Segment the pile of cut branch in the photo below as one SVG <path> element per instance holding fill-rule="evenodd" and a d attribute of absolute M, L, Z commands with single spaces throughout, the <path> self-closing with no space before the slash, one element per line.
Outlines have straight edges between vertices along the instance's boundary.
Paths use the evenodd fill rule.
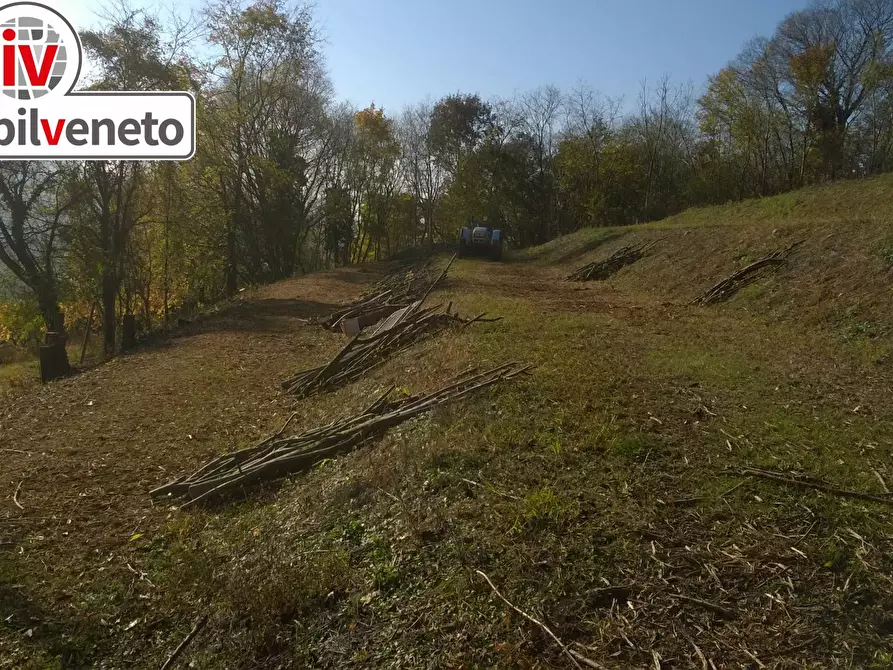
<path fill-rule="evenodd" d="M 289 437 L 283 437 L 291 418 L 277 433 L 254 446 L 216 458 L 191 475 L 180 478 L 151 492 L 154 498 L 172 497 L 185 500 L 183 507 L 214 498 L 230 495 L 260 484 L 307 471 L 324 460 L 348 453 L 382 437 L 388 430 L 441 404 L 460 400 L 477 391 L 528 373 L 532 366 L 508 363 L 482 373 L 471 369 L 448 385 L 430 394 L 392 398 L 394 387 L 390 389 L 365 410 L 356 415 Z"/>
<path fill-rule="evenodd" d="M 409 306 L 435 288 L 445 278 L 453 259 L 435 279 L 432 274 L 429 262 L 404 264 L 375 285 L 371 290 L 364 293 L 358 301 L 335 312 L 319 323 L 328 330 L 338 331 L 349 321 L 354 320 L 353 327 L 359 331 L 388 317 L 399 310 Z"/>
<path fill-rule="evenodd" d="M 658 242 L 653 242 L 626 246 L 614 252 L 609 258 L 591 263 L 578 269 L 566 278 L 570 281 L 602 281 L 608 279 L 623 268 L 636 262 L 645 256 L 648 250 Z"/>
<path fill-rule="evenodd" d="M 396 312 L 367 335 L 359 334 L 353 337 L 343 349 L 327 364 L 301 372 L 282 383 L 282 388 L 286 393 L 302 398 L 334 390 L 352 382 L 406 349 L 432 337 L 457 324 L 464 328 L 472 323 L 483 321 L 495 321 L 499 319 L 486 319 L 484 313 L 473 319 L 464 319 L 451 311 L 452 305 L 447 305 L 445 310 L 440 306 L 422 309 L 420 300 Z"/>
<path fill-rule="evenodd" d="M 745 287 L 754 283 L 764 276 L 775 271 L 786 262 L 790 254 L 804 242 L 800 241 L 783 250 L 777 251 L 767 255 L 735 272 L 715 285 L 703 295 L 695 300 L 694 304 L 704 306 L 725 302 Z"/>

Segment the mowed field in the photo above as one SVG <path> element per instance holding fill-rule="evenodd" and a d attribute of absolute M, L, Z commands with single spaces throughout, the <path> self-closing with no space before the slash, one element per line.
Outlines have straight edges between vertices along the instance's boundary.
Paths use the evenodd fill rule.
<path fill-rule="evenodd" d="M 173 665 L 193 668 L 364 667 L 439 668 L 887 668 L 893 660 L 893 419 L 893 179 L 884 178 L 692 212 L 653 225 L 586 231 L 510 256 L 505 263 L 458 260 L 430 302 L 451 302 L 462 314 L 504 317 L 445 334 L 401 354 L 363 379 L 338 391 L 298 402 L 280 393 L 279 383 L 296 372 L 326 362 L 346 340 L 306 321 L 355 298 L 387 272 L 388 265 L 336 270 L 265 287 L 174 336 L 58 383 L 0 393 L 0 668 L 160 668 L 198 623 L 202 624 Z M 374 444 L 232 503 L 188 510 L 151 502 L 150 489 L 195 469 L 212 456 L 264 439 L 295 412 L 292 429 L 300 432 L 360 409 L 393 384 L 415 393 L 435 389 L 471 366 L 494 366 L 512 360 L 537 366 L 531 374 L 404 424 Z M 719 306 L 697 307 L 691 301 L 738 267 L 800 241 L 786 266 Z M 630 243 L 656 241 L 648 256 L 604 282 L 565 282 L 568 272 Z"/>

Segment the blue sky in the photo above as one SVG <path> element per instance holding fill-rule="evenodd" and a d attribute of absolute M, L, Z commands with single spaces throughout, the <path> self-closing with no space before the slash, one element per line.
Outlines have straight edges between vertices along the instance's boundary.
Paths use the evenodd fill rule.
<path fill-rule="evenodd" d="M 316 15 L 327 42 L 325 49 L 328 65 L 339 97 L 364 107 L 373 101 L 390 113 L 409 103 L 458 91 L 505 97 L 549 83 L 568 90 L 582 80 L 605 94 L 624 97 L 628 105 L 634 102 L 643 79 L 656 80 L 666 72 L 679 82 L 691 81 L 700 90 L 708 75 L 723 67 L 751 37 L 771 34 L 782 17 L 808 4 L 805 0 L 528 0 L 316 0 Z M 103 0 L 45 0 L 64 12 L 80 28 L 95 22 L 93 13 Z M 178 7 L 201 7 L 204 0 L 178 0 Z M 134 5 L 154 6 L 157 2 L 134 0 Z"/>

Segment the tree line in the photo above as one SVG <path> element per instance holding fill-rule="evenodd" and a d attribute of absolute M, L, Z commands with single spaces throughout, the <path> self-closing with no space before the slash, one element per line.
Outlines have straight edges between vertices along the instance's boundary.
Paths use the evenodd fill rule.
<path fill-rule="evenodd" d="M 384 258 L 405 249 L 455 239 L 459 227 L 476 218 L 503 229 L 509 244 L 520 247 L 538 244 L 587 226 L 621 225 L 658 219 L 693 206 L 771 195 L 811 184 L 884 172 L 893 168 L 893 0 L 820 0 L 784 19 L 771 37 L 756 39 L 698 91 L 691 85 L 676 85 L 668 77 L 643 84 L 637 100 L 624 103 L 582 85 L 569 92 L 548 85 L 506 100 L 459 92 L 392 112 L 374 105 L 358 110 L 336 99 L 311 9 L 281 0 L 215 0 L 198 16 L 169 22 L 123 5 L 98 28 L 80 35 L 94 73 L 90 86 L 98 90 L 192 90 L 197 98 L 198 152 L 186 163 L 91 161 L 80 163 L 0 162 L 0 263 L 12 276 L 14 297 L 0 314 L 0 329 L 21 338 L 46 330 L 59 330 L 94 313 L 102 328 L 105 353 L 114 354 L 121 315 L 134 314 L 147 330 L 169 322 L 173 316 L 236 294 L 241 288 L 331 266 Z"/>

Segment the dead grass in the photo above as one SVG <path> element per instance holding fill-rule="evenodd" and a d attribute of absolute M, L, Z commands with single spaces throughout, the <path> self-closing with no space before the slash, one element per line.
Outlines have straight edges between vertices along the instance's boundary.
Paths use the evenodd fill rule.
<path fill-rule="evenodd" d="M 723 243 L 757 239 L 734 222 L 713 246 L 689 246 L 695 260 L 685 260 L 683 242 L 670 243 L 671 263 L 652 267 L 663 280 L 649 279 L 642 261 L 607 282 L 585 287 L 559 280 L 568 268 L 548 265 L 549 257 L 574 255 L 568 240 L 542 253 L 538 262 L 459 262 L 437 297 L 462 308 L 506 317 L 419 346 L 337 393 L 297 404 L 299 429 L 326 422 L 395 383 L 419 391 L 434 388 L 472 364 L 484 366 L 515 359 L 538 365 L 534 377 L 405 424 L 376 445 L 331 462 L 242 503 L 187 513 L 150 505 L 148 489 L 224 450 L 249 443 L 274 429 L 293 407 L 275 388 L 282 377 L 332 355 L 342 339 L 297 321 L 361 291 L 360 275 L 338 273 L 281 284 L 175 338 L 59 384 L 0 400 L 0 447 L 4 452 L 6 502 L 0 514 L 0 602 L 11 617 L 0 622 L 0 667 L 158 667 L 203 614 L 210 621 L 183 656 L 194 668 L 319 667 L 567 667 L 568 659 L 543 630 L 507 607 L 475 571 L 483 570 L 509 601 L 545 624 L 571 649 L 607 668 L 660 667 L 884 668 L 893 660 L 893 598 L 890 507 L 723 473 L 745 466 L 811 473 L 842 488 L 880 493 L 893 483 L 893 408 L 888 369 L 858 338 L 884 342 L 869 329 L 843 337 L 844 327 L 819 319 L 817 329 L 803 326 L 821 313 L 806 300 L 785 311 L 753 287 L 719 309 L 694 308 L 683 301 L 737 257 Z M 808 199 L 831 203 L 839 198 L 818 191 L 743 207 L 740 216 L 795 217 Z M 773 290 L 789 293 L 791 281 L 809 286 L 819 268 L 802 258 Z M 850 304 L 870 305 L 881 289 L 855 283 Z M 714 265 L 695 256 L 710 250 L 726 255 Z M 877 306 L 871 327 L 883 328 L 885 312 Z M 583 255 L 608 253 L 617 238 Z M 875 238 L 867 223 L 858 239 Z M 681 289 L 691 268 L 691 289 Z"/>

